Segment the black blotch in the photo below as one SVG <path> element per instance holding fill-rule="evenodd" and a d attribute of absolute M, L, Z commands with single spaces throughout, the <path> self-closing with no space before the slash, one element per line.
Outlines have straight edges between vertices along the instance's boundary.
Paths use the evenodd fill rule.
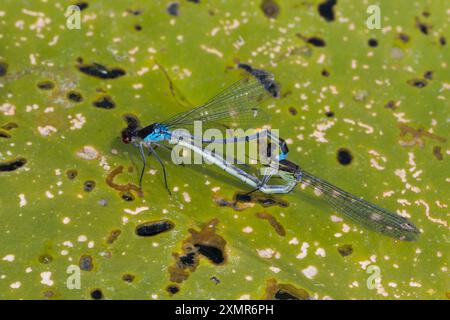
<path fill-rule="evenodd" d="M 42 254 L 44 255 L 39 256 L 38 261 L 43 264 L 48 264 L 52 262 L 53 261 L 53 257 L 51 255 L 47 254 Z"/>
<path fill-rule="evenodd" d="M 138 117 L 132 114 L 124 114 L 123 117 L 122 117 L 127 124 L 127 127 L 134 129 L 140 127 L 140 123 Z"/>
<path fill-rule="evenodd" d="M 167 292 L 168 292 L 172 295 L 178 293 L 180 290 L 178 286 L 174 284 L 170 285 L 166 288 Z"/>
<path fill-rule="evenodd" d="M 90 294 L 92 299 L 97 300 L 99 300 L 103 298 L 103 294 L 101 290 L 99 289 L 96 289 L 92 290 Z"/>
<path fill-rule="evenodd" d="M 433 76 L 433 71 L 426 71 L 424 74 L 424 78 L 428 80 L 432 80 Z"/>
<path fill-rule="evenodd" d="M 334 112 L 330 111 L 329 111 L 325 113 L 326 117 L 330 118 L 334 116 Z"/>
<path fill-rule="evenodd" d="M 125 192 L 121 194 L 121 198 L 125 201 L 129 202 L 134 200 L 135 199 L 132 193 L 128 192 Z"/>
<path fill-rule="evenodd" d="M 326 42 L 322 39 L 317 37 L 312 37 L 307 39 L 307 43 L 311 44 L 316 47 L 324 47 L 326 46 Z"/>
<path fill-rule="evenodd" d="M 191 252 L 179 257 L 179 261 L 183 266 L 190 267 L 194 266 L 195 262 L 195 260 L 196 252 Z"/>
<path fill-rule="evenodd" d="M 402 33 L 399 34 L 399 38 L 402 42 L 406 43 L 410 41 L 410 37 L 406 34 Z"/>
<path fill-rule="evenodd" d="M 66 175 L 68 179 L 72 180 L 76 178 L 78 174 L 78 171 L 75 169 L 70 169 L 66 171 Z"/>
<path fill-rule="evenodd" d="M 67 98 L 72 101 L 75 102 L 79 103 L 79 102 L 83 101 L 83 99 L 82 95 L 78 92 L 74 91 L 71 91 L 67 93 Z"/>
<path fill-rule="evenodd" d="M 102 65 L 97 63 L 93 63 L 88 65 L 86 64 L 82 64 L 82 60 L 80 57 L 78 61 L 80 63 L 77 67 L 79 71 L 88 75 L 99 78 L 104 79 L 115 79 L 119 77 L 123 76 L 127 73 L 122 69 L 118 68 L 112 68 L 110 69 L 105 66 Z"/>
<path fill-rule="evenodd" d="M 407 81 L 408 84 L 413 86 L 417 88 L 423 88 L 427 86 L 428 82 L 424 79 L 412 79 Z"/>
<path fill-rule="evenodd" d="M 81 270 L 86 271 L 92 271 L 93 267 L 93 260 L 91 256 L 89 255 L 82 255 L 80 258 L 79 262 L 79 266 Z"/>
<path fill-rule="evenodd" d="M 348 244 L 344 244 L 346 245 L 339 246 L 337 249 L 339 253 L 343 257 L 351 255 L 353 253 L 353 249 L 352 245 Z"/>
<path fill-rule="evenodd" d="M 27 160 L 24 158 L 19 158 L 17 159 L 0 163 L 0 171 L 13 171 L 23 166 L 27 163 Z"/>
<path fill-rule="evenodd" d="M 235 200 L 238 202 L 251 202 L 252 200 L 252 198 L 250 194 L 245 193 L 241 194 L 243 193 L 237 193 L 235 197 Z"/>
<path fill-rule="evenodd" d="M 276 1 L 272 0 L 263 0 L 260 7 L 266 17 L 271 18 L 276 18 L 279 14 L 280 8 Z"/>
<path fill-rule="evenodd" d="M 39 82 L 37 85 L 38 88 L 42 90 L 52 90 L 55 86 L 56 85 L 52 82 L 48 80 L 46 80 Z"/>
<path fill-rule="evenodd" d="M 6 123 L 7 124 L 1 126 L 1 128 L 8 131 L 12 129 L 18 128 L 18 124 L 14 122 L 10 122 Z"/>
<path fill-rule="evenodd" d="M 272 74 L 266 71 L 258 69 L 256 69 L 252 67 L 248 64 L 242 63 L 240 63 L 236 66 L 240 69 L 243 69 L 257 79 L 269 94 L 273 97 L 278 97 L 280 93 L 280 89 L 279 86 L 275 80 L 274 82 L 273 76 Z"/>
<path fill-rule="evenodd" d="M 7 73 L 8 68 L 8 64 L 6 62 L 0 61 L 0 77 L 2 77 L 6 75 Z"/>
<path fill-rule="evenodd" d="M 378 41 L 375 39 L 372 38 L 368 40 L 368 45 L 371 47 L 377 47 L 378 45 Z"/>
<path fill-rule="evenodd" d="M 218 248 L 201 244 L 195 244 L 195 247 L 198 248 L 199 253 L 206 257 L 211 261 L 216 264 L 220 264 L 224 262 L 224 258 L 222 250 Z"/>
<path fill-rule="evenodd" d="M 294 116 L 297 115 L 298 112 L 294 107 L 290 107 L 289 110 L 290 114 Z"/>
<path fill-rule="evenodd" d="M 329 71 L 325 69 L 323 69 L 321 73 L 321 75 L 325 77 L 329 77 L 330 75 Z"/>
<path fill-rule="evenodd" d="M 327 0 L 320 4 L 319 3 L 318 10 L 319 14 L 328 22 L 334 21 L 335 19 L 334 7 L 337 3 L 337 0 Z"/>
<path fill-rule="evenodd" d="M 429 17 L 431 14 L 427 11 L 423 11 L 422 14 L 424 17 Z"/>
<path fill-rule="evenodd" d="M 431 26 L 427 24 L 420 21 L 418 17 L 416 17 L 416 25 L 423 34 L 428 35 L 431 28 Z"/>
<path fill-rule="evenodd" d="M 96 185 L 95 181 L 89 180 L 84 182 L 83 188 L 85 192 L 90 192 L 94 189 Z"/>
<path fill-rule="evenodd" d="M 142 30 L 142 26 L 140 24 L 136 24 L 135 23 L 134 28 L 136 31 L 141 31 Z"/>
<path fill-rule="evenodd" d="M 8 133 L 1 130 L 0 131 L 0 138 L 7 138 L 5 139 L 11 138 L 11 135 Z"/>
<path fill-rule="evenodd" d="M 80 1 L 75 4 L 75 5 L 79 7 L 80 11 L 82 11 L 86 9 L 87 7 L 88 9 L 88 3 L 84 1 Z"/>
<path fill-rule="evenodd" d="M 277 300 L 299 300 L 299 298 L 282 289 L 280 289 L 275 293 L 274 298 Z"/>
<path fill-rule="evenodd" d="M 174 16 L 178 16 L 179 14 L 179 3 L 177 2 L 171 2 L 173 3 L 169 3 L 167 7 L 167 13 L 170 15 Z"/>
<path fill-rule="evenodd" d="M 122 280 L 129 283 L 133 282 L 135 278 L 135 276 L 131 274 L 123 274 L 122 276 Z"/>
<path fill-rule="evenodd" d="M 188 2 L 196 3 L 196 4 L 200 3 L 200 0 L 188 0 Z"/>
<path fill-rule="evenodd" d="M 353 156 L 351 155 L 350 151 L 344 148 L 342 148 L 338 150 L 337 155 L 337 159 L 340 164 L 345 165 L 349 165 L 352 161 L 353 160 Z"/>
<path fill-rule="evenodd" d="M 443 36 L 442 35 L 439 39 L 440 44 L 443 46 L 447 45 L 446 44 L 446 38 Z"/>
<path fill-rule="evenodd" d="M 433 154 L 436 158 L 438 160 L 443 160 L 442 148 L 439 146 L 434 146 L 433 149 Z"/>
<path fill-rule="evenodd" d="M 168 220 L 160 220 L 158 221 L 146 222 L 138 225 L 135 230 L 136 235 L 144 237 L 150 236 L 154 236 L 159 234 L 165 232 L 172 230 L 175 226 L 175 225 L 172 221 Z"/>
<path fill-rule="evenodd" d="M 98 108 L 107 109 L 111 109 L 115 108 L 115 104 L 110 96 L 104 95 L 106 96 L 103 96 L 96 101 L 93 102 L 93 105 Z"/>

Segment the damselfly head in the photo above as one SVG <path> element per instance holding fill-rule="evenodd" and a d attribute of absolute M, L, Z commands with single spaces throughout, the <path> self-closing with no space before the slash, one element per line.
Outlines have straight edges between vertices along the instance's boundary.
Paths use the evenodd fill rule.
<path fill-rule="evenodd" d="M 128 127 L 124 129 L 123 129 L 121 134 L 122 138 L 122 142 L 126 144 L 127 144 L 131 143 L 136 136 L 136 129 Z"/>

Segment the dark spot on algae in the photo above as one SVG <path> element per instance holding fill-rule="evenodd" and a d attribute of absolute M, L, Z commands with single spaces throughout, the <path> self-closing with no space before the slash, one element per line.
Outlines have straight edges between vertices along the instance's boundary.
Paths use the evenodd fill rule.
<path fill-rule="evenodd" d="M 248 73 L 258 80 L 268 93 L 274 98 L 279 97 L 280 93 L 280 89 L 278 84 L 274 79 L 272 74 L 266 71 L 258 69 L 256 69 L 252 67 L 248 64 L 242 63 L 237 64 L 237 68 L 245 70 Z"/>
<path fill-rule="evenodd" d="M 349 244 L 346 244 L 339 246 L 337 249 L 340 255 L 344 257 L 351 255 L 353 253 L 353 249 L 352 245 Z"/>
<path fill-rule="evenodd" d="M 171 296 L 179 292 L 180 290 L 179 286 L 175 284 L 170 284 L 172 285 L 167 286 L 166 290 Z"/>
<path fill-rule="evenodd" d="M 130 202 L 134 200 L 135 198 L 131 192 L 124 192 L 120 194 L 121 198 L 125 201 Z"/>
<path fill-rule="evenodd" d="M 262 0 L 260 7 L 266 17 L 274 19 L 278 16 L 280 11 L 280 7 L 279 6 L 275 0 Z"/>
<path fill-rule="evenodd" d="M 326 117 L 330 118 L 334 117 L 335 114 L 333 113 L 335 112 L 329 111 L 325 113 Z"/>
<path fill-rule="evenodd" d="M 424 78 L 428 80 L 432 80 L 433 78 L 433 71 L 426 71 L 424 74 Z"/>
<path fill-rule="evenodd" d="M 78 174 L 78 171 L 75 169 L 70 169 L 66 171 L 66 175 L 69 180 L 72 180 L 76 178 Z"/>
<path fill-rule="evenodd" d="M 84 182 L 83 188 L 85 192 L 89 192 L 93 191 L 96 185 L 96 182 L 94 181 L 89 180 Z"/>
<path fill-rule="evenodd" d="M 297 109 L 293 108 L 295 107 L 291 107 L 287 110 L 291 113 L 290 114 L 294 116 L 297 115 L 298 112 Z"/>
<path fill-rule="evenodd" d="M 408 43 L 410 41 L 410 37 L 407 34 L 403 33 L 399 33 L 398 37 L 399 37 L 400 40 L 404 43 Z"/>
<path fill-rule="evenodd" d="M 136 31 L 141 31 L 142 30 L 142 26 L 140 24 L 136 24 L 135 23 L 134 28 Z"/>
<path fill-rule="evenodd" d="M 376 39 L 372 38 L 368 40 L 368 45 L 371 47 L 377 47 L 378 45 L 378 41 Z"/>
<path fill-rule="evenodd" d="M 267 300 L 311 300 L 312 298 L 310 294 L 304 289 L 296 287 L 290 284 L 278 284 L 276 279 L 269 279 L 266 283 L 266 291 L 264 299 Z"/>
<path fill-rule="evenodd" d="M 324 69 L 323 69 L 321 73 L 321 75 L 325 77 L 329 77 L 330 76 L 330 72 L 328 70 Z"/>
<path fill-rule="evenodd" d="M 0 61 L 0 77 L 2 77 L 6 75 L 8 70 L 8 64 L 6 62 L 2 61 Z"/>
<path fill-rule="evenodd" d="M 67 99 L 73 102 L 74 102 L 78 103 L 83 101 L 83 97 L 82 97 L 81 93 L 80 93 L 76 91 L 71 91 L 67 93 Z"/>
<path fill-rule="evenodd" d="M 412 79 L 407 81 L 408 84 L 417 88 L 423 88 L 427 86 L 428 82 L 424 79 L 420 79 L 416 78 L 417 79 Z"/>
<path fill-rule="evenodd" d="M 166 9 L 168 14 L 172 16 L 178 16 L 179 14 L 179 3 L 177 2 L 172 2 L 168 4 L 167 9 Z"/>
<path fill-rule="evenodd" d="M 88 8 L 88 3 L 84 1 L 79 1 L 74 4 L 79 7 L 80 11 L 82 11 Z"/>
<path fill-rule="evenodd" d="M 337 0 L 325 0 L 325 1 L 319 4 L 318 9 L 319 14 L 328 22 L 334 21 L 335 19 L 334 7 L 337 3 Z"/>
<path fill-rule="evenodd" d="M 37 87 L 42 90 L 50 90 L 54 89 L 55 85 L 52 81 L 48 80 L 45 80 L 37 83 Z"/>
<path fill-rule="evenodd" d="M 271 195 L 256 193 L 249 194 L 247 193 L 235 193 L 233 201 L 229 201 L 216 195 L 214 197 L 214 201 L 220 206 L 227 206 L 232 208 L 237 211 L 241 211 L 254 206 L 256 203 L 264 207 L 278 206 L 281 207 L 288 207 L 289 203 L 278 197 Z"/>
<path fill-rule="evenodd" d="M 122 279 L 124 282 L 131 283 L 135 280 L 135 275 L 127 273 L 122 275 Z"/>
<path fill-rule="evenodd" d="M 95 289 L 91 290 L 90 294 L 91 298 L 95 300 L 99 300 L 103 298 L 103 294 L 101 290 L 99 289 Z"/>
<path fill-rule="evenodd" d="M 89 255 L 82 255 L 80 258 L 79 262 L 79 266 L 81 270 L 86 271 L 92 271 L 94 266 L 93 263 L 93 258 Z"/>
<path fill-rule="evenodd" d="M 256 213 L 256 217 L 265 220 L 267 220 L 272 227 L 273 227 L 277 234 L 281 236 L 285 236 L 286 234 L 284 227 L 282 226 L 274 216 L 268 213 L 262 212 L 258 212 L 260 213 Z"/>
<path fill-rule="evenodd" d="M 143 10 L 137 9 L 128 9 L 125 11 L 135 16 L 138 16 L 142 14 L 143 12 Z"/>
<path fill-rule="evenodd" d="M 38 261 L 43 264 L 48 264 L 52 262 L 53 261 L 53 257 L 49 254 L 41 254 L 43 255 L 39 256 Z"/>
<path fill-rule="evenodd" d="M 7 124 L 1 126 L 0 128 L 1 128 L 8 131 L 13 129 L 18 128 L 18 124 L 14 122 L 10 122 L 6 123 Z"/>
<path fill-rule="evenodd" d="M 322 39 L 317 37 L 312 37 L 307 39 L 307 43 L 311 44 L 316 47 L 324 47 L 326 46 L 326 42 Z"/>
<path fill-rule="evenodd" d="M 112 244 L 117 240 L 121 233 L 121 230 L 117 229 L 112 231 L 111 231 L 110 235 L 108 237 L 106 242 L 108 243 L 106 244 Z"/>
<path fill-rule="evenodd" d="M 93 103 L 94 106 L 98 108 L 107 109 L 111 109 L 115 108 L 115 104 L 110 96 L 106 95 L 102 96 L 95 101 Z"/>
<path fill-rule="evenodd" d="M 446 43 L 446 38 L 443 36 L 442 35 L 439 39 L 439 42 L 441 46 L 445 46 L 447 42 Z"/>
<path fill-rule="evenodd" d="M 206 257 L 211 262 L 217 265 L 221 265 L 225 263 L 227 258 L 225 252 L 226 241 L 221 236 L 216 233 L 216 225 L 220 222 L 216 219 L 214 219 L 209 222 L 199 231 L 193 229 L 189 229 L 191 236 L 184 240 L 182 246 L 182 254 L 173 253 L 175 260 L 175 264 L 169 267 L 170 281 L 180 283 L 187 279 L 190 273 L 195 271 L 199 263 L 200 256 Z"/>
<path fill-rule="evenodd" d="M 13 171 L 18 169 L 23 166 L 27 163 L 27 160 L 24 158 L 18 158 L 13 160 L 2 162 L 0 162 L 0 172 Z"/>
<path fill-rule="evenodd" d="M 387 109 L 395 110 L 398 109 L 398 102 L 394 101 L 395 100 L 390 100 L 384 107 Z"/>
<path fill-rule="evenodd" d="M 8 133 L 1 130 L 0 131 L 0 138 L 4 138 L 8 139 L 11 138 L 11 135 Z"/>
<path fill-rule="evenodd" d="M 434 146 L 433 149 L 433 154 L 437 160 L 443 160 L 442 148 L 439 146 Z"/>
<path fill-rule="evenodd" d="M 340 148 L 337 152 L 337 158 L 338 162 L 342 165 L 348 165 L 352 162 L 353 158 L 352 154 L 351 153 L 348 149 L 342 148 Z"/>
<path fill-rule="evenodd" d="M 140 122 L 137 116 L 132 114 L 124 114 L 122 117 L 125 122 L 127 123 L 127 127 L 134 129 L 139 128 L 140 126 Z"/>
<path fill-rule="evenodd" d="M 143 197 L 143 193 L 142 191 L 139 187 L 132 183 L 129 183 L 122 185 L 115 183 L 114 182 L 115 177 L 123 172 L 124 167 L 121 165 L 111 171 L 106 178 L 106 183 L 111 187 L 116 190 L 123 192 L 129 192 L 133 190 L 136 192 L 139 197 Z"/>
<path fill-rule="evenodd" d="M 125 70 L 124 70 L 120 68 L 109 68 L 105 66 L 98 63 L 87 64 L 83 64 L 81 59 L 78 60 L 79 64 L 77 66 L 78 70 L 83 73 L 97 78 L 104 79 L 115 79 L 125 75 L 126 74 Z"/>
<path fill-rule="evenodd" d="M 421 22 L 419 18 L 417 16 L 415 20 L 416 22 L 416 26 L 424 35 L 428 35 L 432 27 L 431 25 L 424 22 Z"/>
<path fill-rule="evenodd" d="M 159 234 L 165 232 L 172 230 L 175 226 L 175 225 L 172 221 L 165 219 L 162 220 L 146 222 L 145 222 L 138 225 L 135 230 L 136 235 L 143 237 L 154 236 Z"/>

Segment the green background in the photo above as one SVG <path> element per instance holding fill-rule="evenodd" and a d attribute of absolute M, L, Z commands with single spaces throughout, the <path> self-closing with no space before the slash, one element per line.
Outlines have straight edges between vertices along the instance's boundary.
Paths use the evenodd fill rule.
<path fill-rule="evenodd" d="M 450 182 L 448 171 L 449 49 L 443 37 L 450 35 L 448 1 L 337 1 L 334 21 L 326 21 L 318 12 L 319 1 L 269 1 L 275 16 L 269 19 L 261 8 L 262 1 L 179 1 L 178 17 L 167 14 L 167 1 L 87 1 L 88 7 L 81 12 L 81 30 L 67 28 L 64 14 L 71 1 L 3 1 L 0 10 L 0 62 L 8 65 L 6 75 L 0 77 L 0 126 L 13 121 L 19 128 L 4 131 L 12 137 L 0 139 L 0 162 L 25 157 L 28 163 L 16 171 L 0 173 L 0 299 L 90 299 L 90 291 L 99 287 L 105 299 L 212 299 L 265 298 L 268 279 L 303 289 L 316 298 L 351 299 L 448 299 L 450 284 L 448 275 Z M 254 206 L 242 211 L 216 205 L 214 196 L 231 200 L 235 192 L 249 189 L 212 167 L 173 165 L 167 152 L 159 151 L 167 165 L 170 187 L 179 189 L 170 197 L 164 189 L 160 168 L 152 157 L 148 164 L 158 172 L 144 175 L 144 196 L 127 203 L 105 180 L 108 173 L 119 165 L 141 167 L 137 150 L 120 142 L 120 131 L 124 127 L 123 114 L 134 113 L 146 125 L 205 101 L 224 86 L 242 77 L 243 72 L 234 68 L 239 61 L 274 73 L 281 86 L 281 98 L 268 103 L 272 127 L 281 129 L 281 135 L 289 141 L 291 160 L 340 187 L 394 211 L 408 215 L 423 233 L 415 243 L 401 242 L 364 229 L 348 220 L 332 222 L 336 213 L 309 193 L 299 189 L 281 198 L 289 203 L 289 208 Z M 165 290 L 170 283 L 168 268 L 176 263 L 172 253 L 182 253 L 182 244 L 190 235 L 188 229 L 200 230 L 214 218 L 219 220 L 215 232 L 225 240 L 225 262 L 217 266 L 201 255 L 198 268 L 179 286 L 180 291 L 172 296 Z M 80 73 L 76 67 L 79 56 L 86 63 L 96 63 L 127 71 L 122 78 L 103 80 Z M 141 222 L 168 219 L 175 224 L 175 229 L 146 239 L 135 235 L 135 227 Z M 70 290 L 66 287 L 68 265 L 78 265 L 81 255 L 92 256 L 93 270 L 81 272 L 81 288 Z M 381 10 L 381 29 L 367 29 L 368 4 L 378 4 Z M 256 218 L 258 211 L 272 214 L 287 232 L 280 237 L 266 220 Z M 379 267 L 381 287 L 369 290 L 368 264 Z M 85 146 L 92 146 L 100 153 L 96 160 L 81 160 L 76 154 Z M 138 183 L 138 170 L 126 171 L 115 178 L 116 183 Z M 92 103 L 107 93 L 116 105 L 110 110 L 95 108 Z M 344 167 L 336 160 L 339 148 L 350 150 L 354 160 Z M 86 119 L 81 129 L 72 129 L 70 119 L 79 114 Z M 65 95 L 72 89 L 82 94 L 83 102 L 70 102 Z M 415 87 L 410 80 L 424 79 L 426 71 L 433 71 L 424 88 Z M 304 41 L 314 36 L 325 40 L 325 47 L 317 47 Z M 40 90 L 36 84 L 47 79 L 55 84 L 52 90 Z M 351 245 L 354 251 L 344 258 L 337 250 L 341 245 Z M 52 286 L 41 283 L 41 272 L 51 272 Z M 44 137 L 37 127 L 53 126 L 57 131 Z M 114 229 L 122 232 L 116 241 L 109 245 L 106 240 Z M 82 190 L 86 180 L 97 182 L 92 193 Z M 409 127 L 415 135 L 401 136 L 400 123 Z M 258 250 L 271 249 L 275 254 L 270 258 L 261 257 Z M 78 176 L 70 181 L 65 174 L 68 169 L 77 169 Z M 149 207 L 135 216 L 124 211 L 141 207 Z M 318 273 L 309 279 L 303 271 L 312 266 Z M 132 283 L 121 280 L 126 272 L 136 277 Z M 7 104 L 15 107 L 14 115 L 6 114 Z M 368 39 L 377 39 L 377 47 L 369 47 Z M 24 195 L 27 203 L 20 207 L 20 193 Z M 308 254 L 301 259 L 302 245 Z M 27 106 L 39 106 L 27 113 Z M 385 107 L 393 100 L 395 108 Z M 82 234 L 88 241 L 77 241 Z M 129 10 L 141 10 L 137 16 Z M 188 192 L 190 203 L 182 194 Z"/>

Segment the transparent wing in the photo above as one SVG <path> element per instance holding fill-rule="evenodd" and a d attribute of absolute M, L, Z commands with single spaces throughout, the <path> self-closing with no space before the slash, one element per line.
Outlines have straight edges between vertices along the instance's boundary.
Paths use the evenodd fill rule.
<path fill-rule="evenodd" d="M 211 122 L 222 123 L 239 123 L 256 121 L 260 119 L 267 119 L 267 115 L 261 110 L 259 106 L 263 100 L 269 97 L 269 93 L 267 89 L 270 82 L 266 79 L 270 79 L 274 83 L 272 75 L 268 74 L 264 83 L 254 77 L 244 78 L 236 82 L 214 97 L 206 103 L 196 108 L 176 115 L 162 123 L 170 128 L 173 127 L 181 127 L 193 124 L 194 121 L 201 121 L 205 123 Z"/>
<path fill-rule="evenodd" d="M 415 240 L 420 232 L 413 223 L 401 216 L 379 207 L 342 190 L 331 184 L 304 171 L 302 171 L 301 181 L 309 185 L 319 192 L 321 197 L 324 197 L 331 206 L 337 211 L 368 228 L 401 240 L 411 241 Z"/>

